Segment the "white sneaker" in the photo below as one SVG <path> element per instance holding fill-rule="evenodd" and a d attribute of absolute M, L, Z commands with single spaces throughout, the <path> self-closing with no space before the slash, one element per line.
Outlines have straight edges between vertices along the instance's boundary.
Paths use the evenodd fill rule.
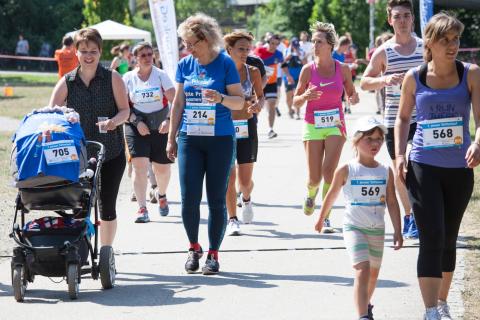
<path fill-rule="evenodd" d="M 443 301 L 439 301 L 438 303 L 437 310 L 441 317 L 440 319 L 443 320 L 452 320 L 452 318 L 449 311 L 449 307 L 447 303 Z"/>
<path fill-rule="evenodd" d="M 441 317 L 437 309 L 437 307 L 430 307 L 432 308 L 427 308 L 424 316 L 424 320 L 441 320 Z"/>
<path fill-rule="evenodd" d="M 236 195 L 237 201 L 237 207 L 242 207 L 242 197 L 241 199 L 242 195 L 241 197 L 242 193 L 240 192 L 239 191 Z"/>
<path fill-rule="evenodd" d="M 226 230 L 226 234 L 229 236 L 237 236 L 241 235 L 240 226 L 240 224 L 238 220 L 231 218 L 233 219 L 229 219 Z"/>
<path fill-rule="evenodd" d="M 331 225 L 331 223 L 329 219 L 328 218 L 324 220 L 324 222 L 322 232 L 325 233 L 335 233 L 336 231 Z"/>
<path fill-rule="evenodd" d="M 245 202 L 242 197 L 242 217 L 243 223 L 248 224 L 250 224 L 253 220 L 254 212 L 253 214 L 252 202 L 250 201 Z"/>

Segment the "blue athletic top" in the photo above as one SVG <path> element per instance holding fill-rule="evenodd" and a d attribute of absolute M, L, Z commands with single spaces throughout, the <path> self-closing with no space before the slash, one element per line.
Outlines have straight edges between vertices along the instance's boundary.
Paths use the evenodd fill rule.
<path fill-rule="evenodd" d="M 191 55 L 184 58 L 179 62 L 176 74 L 176 82 L 184 84 L 184 91 L 186 100 L 186 104 L 191 103 L 201 103 L 202 99 L 202 89 L 206 88 L 215 90 L 223 94 L 227 94 L 226 87 L 232 84 L 240 83 L 240 78 L 233 60 L 225 54 L 220 53 L 212 62 L 206 65 L 201 65 L 196 58 Z M 235 131 L 232 120 L 230 109 L 219 103 L 215 104 L 215 121 L 214 136 L 234 135 Z M 186 110 L 184 110 L 180 130 L 182 132 L 187 132 L 187 117 Z"/>
<path fill-rule="evenodd" d="M 338 52 L 334 50 L 332 53 L 332 55 L 333 59 L 334 59 L 342 63 L 346 62 L 345 61 L 345 55 L 342 53 L 338 53 Z"/>
<path fill-rule="evenodd" d="M 469 124 L 471 104 L 471 99 L 467 82 L 467 76 L 470 64 L 465 64 L 463 76 L 458 85 L 452 88 L 444 89 L 433 89 L 426 86 L 419 80 L 419 68 L 414 70 L 414 74 L 416 82 L 416 89 L 415 98 L 417 113 L 417 126 L 413 141 L 412 149 L 409 158 L 413 161 L 434 166 L 449 168 L 463 168 L 467 166 L 465 158 L 466 152 L 471 143 L 469 128 Z"/>

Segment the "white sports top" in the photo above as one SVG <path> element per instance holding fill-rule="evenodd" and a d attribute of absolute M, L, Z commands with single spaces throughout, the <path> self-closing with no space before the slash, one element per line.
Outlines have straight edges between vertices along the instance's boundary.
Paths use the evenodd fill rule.
<path fill-rule="evenodd" d="M 397 73 L 406 73 L 409 69 L 417 67 L 423 63 L 423 40 L 419 38 L 415 37 L 416 43 L 416 47 L 413 53 L 405 56 L 398 53 L 395 49 L 395 43 L 388 41 L 383 45 L 386 56 L 386 67 L 384 75 L 386 75 Z M 399 106 L 401 91 L 401 85 L 395 85 L 393 86 L 386 86 L 384 125 L 388 128 L 393 128 L 397 117 Z M 411 119 L 411 123 L 416 122 L 416 109 L 414 108 Z"/>
<path fill-rule="evenodd" d="M 139 111 L 145 113 L 150 113 L 161 110 L 166 107 L 168 107 L 168 101 L 164 100 L 163 92 L 166 91 L 174 86 L 172 82 L 165 71 L 153 66 L 151 73 L 147 81 L 144 81 L 139 78 L 137 69 L 128 72 L 123 75 L 123 80 L 126 86 L 130 100 L 134 103 L 133 107 Z"/>
<path fill-rule="evenodd" d="M 385 226 L 384 219 L 386 204 L 386 189 L 388 181 L 389 172 L 389 168 L 381 164 L 374 168 L 370 168 L 362 165 L 357 160 L 353 160 L 348 163 L 348 179 L 343 187 L 343 192 L 346 202 L 346 213 L 344 217 L 344 224 L 353 225 L 362 228 L 382 228 Z"/>

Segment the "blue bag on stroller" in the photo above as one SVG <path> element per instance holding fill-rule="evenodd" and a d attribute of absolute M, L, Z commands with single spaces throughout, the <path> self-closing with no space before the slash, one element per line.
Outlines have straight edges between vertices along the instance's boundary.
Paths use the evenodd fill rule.
<path fill-rule="evenodd" d="M 14 136 L 14 148 L 12 152 L 12 164 L 17 188 L 32 187 L 64 181 L 78 182 L 80 173 L 85 170 L 87 159 L 85 138 L 79 122 L 73 123 L 69 122 L 65 114 L 60 112 L 48 113 L 34 111 L 26 116 Z"/>

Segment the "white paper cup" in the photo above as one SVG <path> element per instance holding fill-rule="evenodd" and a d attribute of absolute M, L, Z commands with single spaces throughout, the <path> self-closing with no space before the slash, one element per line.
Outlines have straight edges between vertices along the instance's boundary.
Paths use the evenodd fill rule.
<path fill-rule="evenodd" d="M 108 117 L 98 117 L 97 120 L 98 120 L 97 122 L 99 123 L 105 121 L 109 119 Z M 107 133 L 107 130 L 103 128 L 103 127 L 100 123 L 99 126 L 99 133 Z"/>

